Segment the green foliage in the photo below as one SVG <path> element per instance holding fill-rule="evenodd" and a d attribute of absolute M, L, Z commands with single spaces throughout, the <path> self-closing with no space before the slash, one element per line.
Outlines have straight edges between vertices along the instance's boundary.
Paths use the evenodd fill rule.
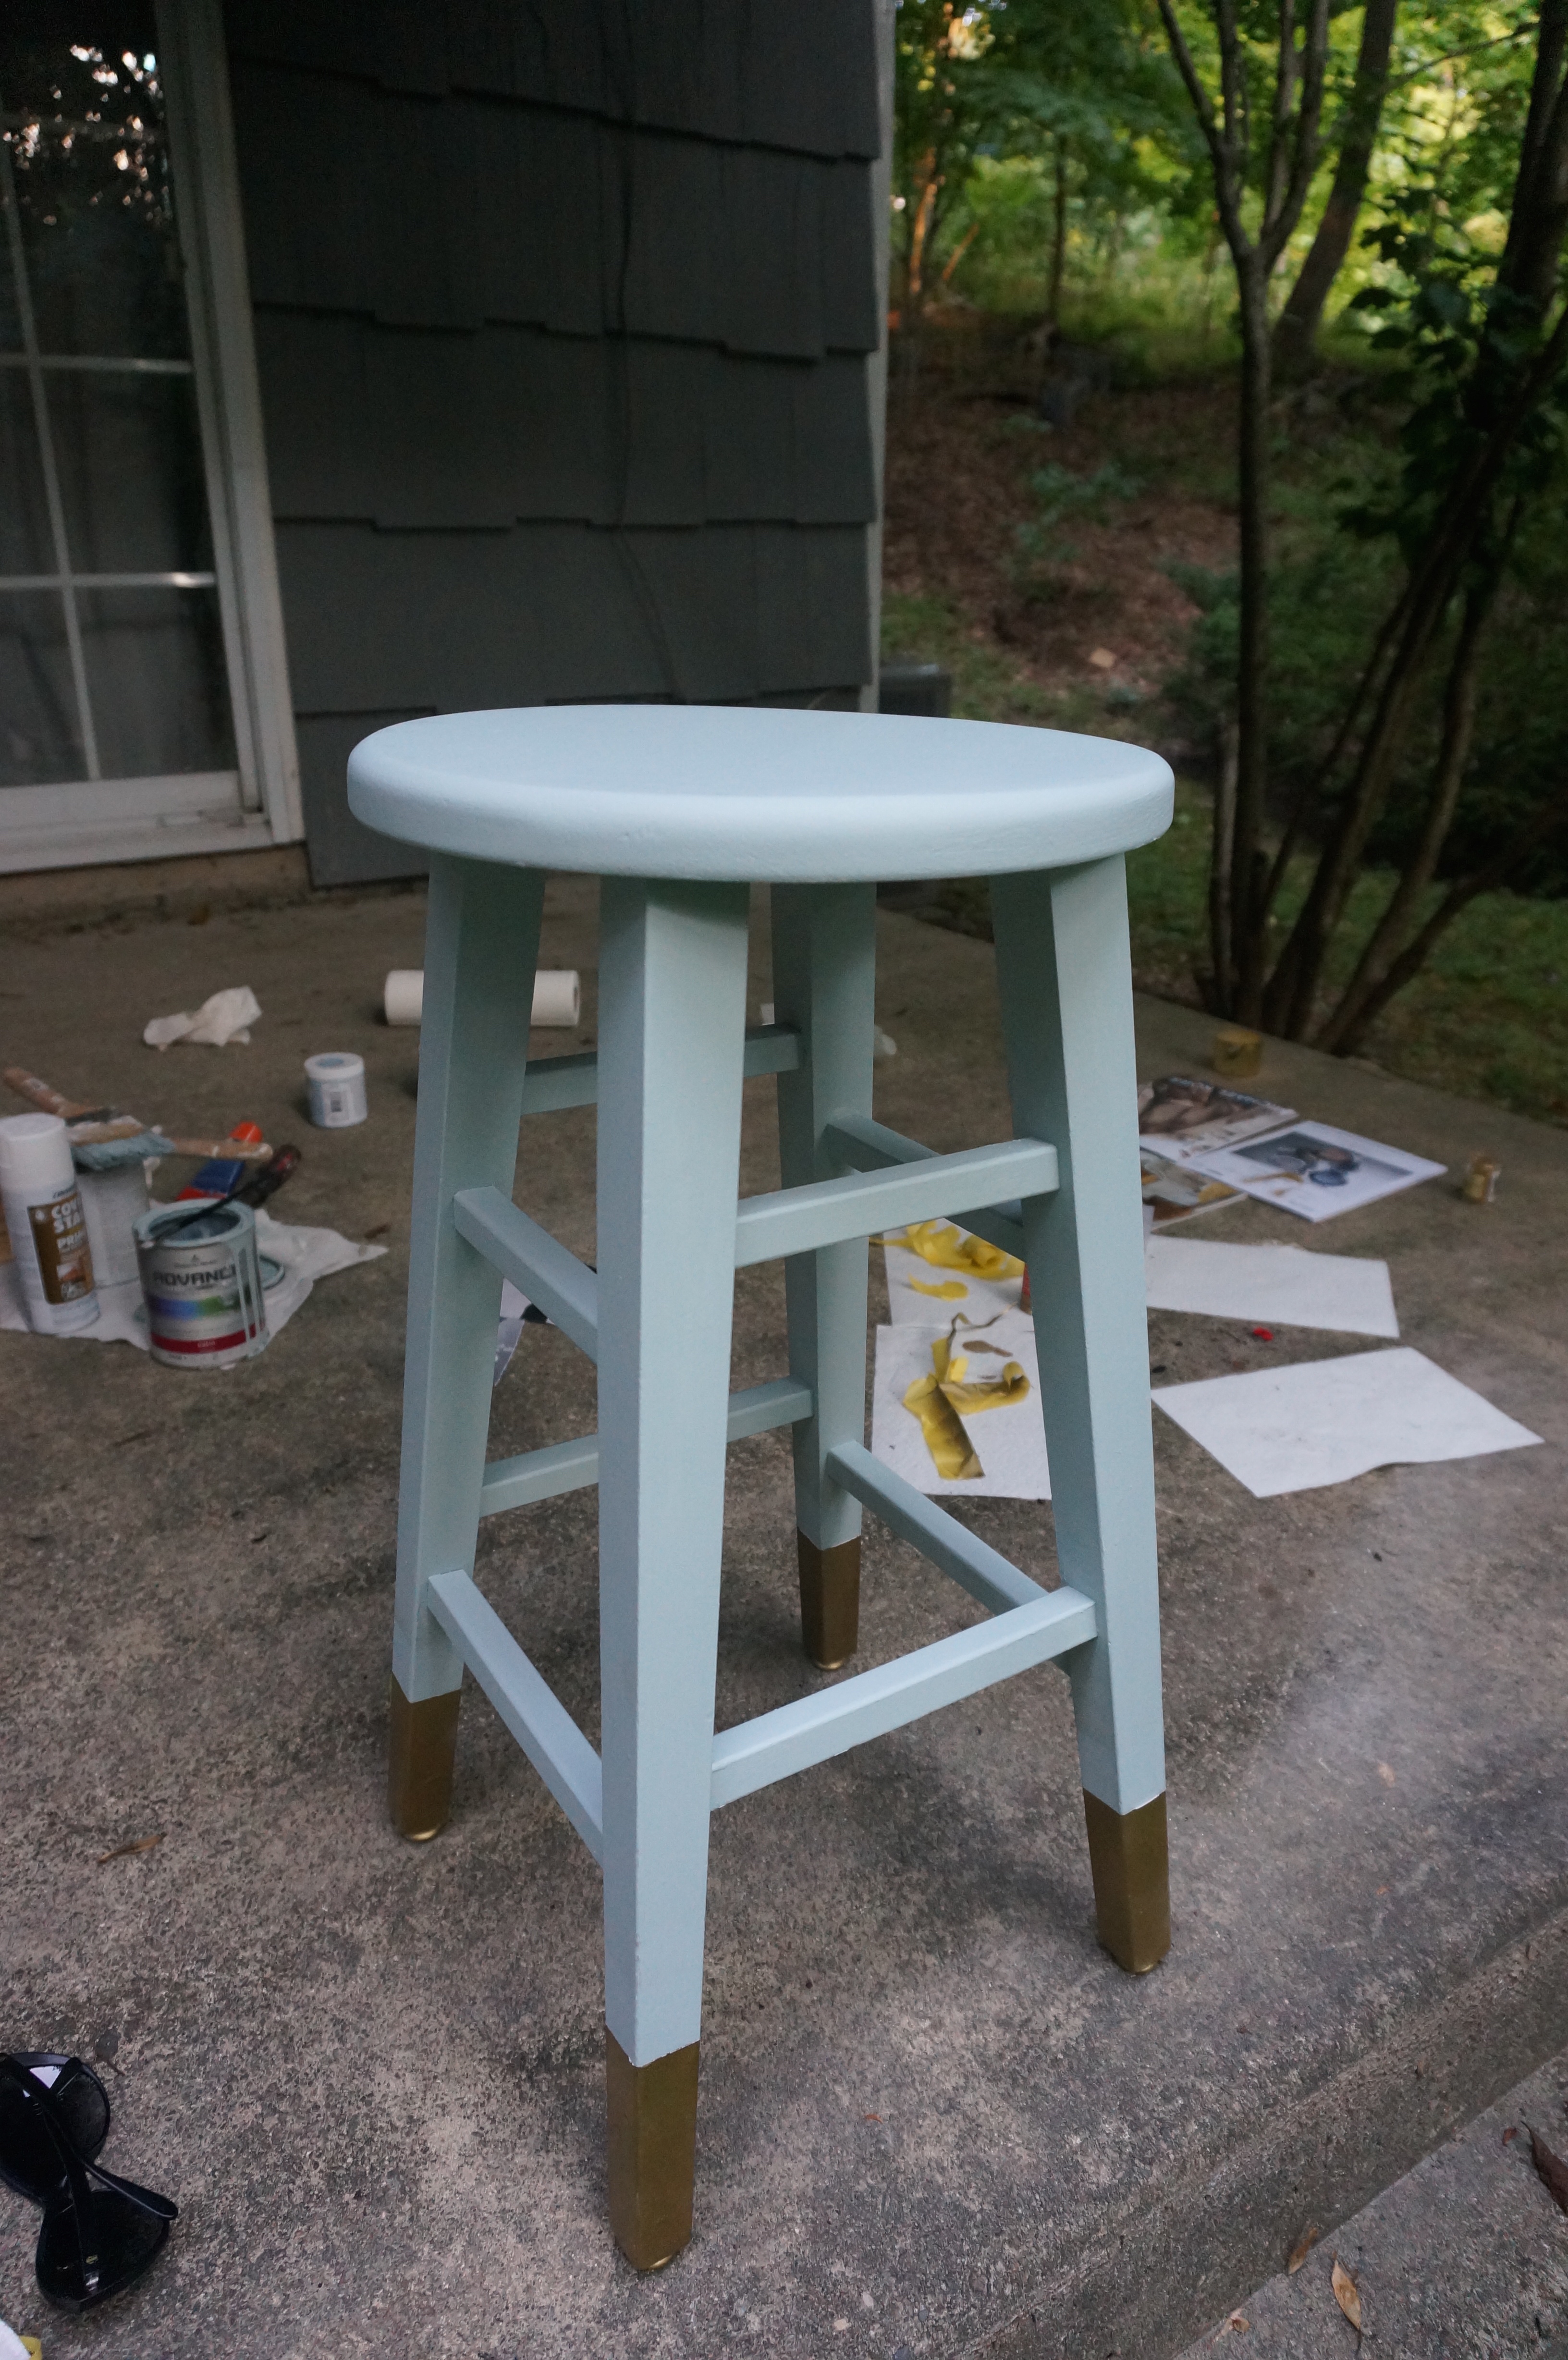
<path fill-rule="evenodd" d="M 1151 38 L 1140 0 L 1096 0 L 1093 7 L 1063 8 L 1058 0 L 981 0 L 964 8 L 952 0 L 899 0 L 895 38 L 897 121 L 893 157 L 894 254 L 906 299 L 916 277 L 926 295 L 961 253 L 965 288 L 1004 306 L 1039 301 L 1044 288 L 1044 259 L 1055 230 L 1058 170 L 1064 176 L 1074 230 L 1116 235 L 1136 211 L 1164 207 L 1173 163 L 1193 146 L 1163 45 Z"/>
<path fill-rule="evenodd" d="M 1079 477 L 1054 461 L 1030 474 L 1028 486 L 1037 506 L 1034 517 L 1015 527 L 1015 541 L 1026 584 L 1042 587 L 1042 572 L 1070 560 L 1076 554 L 1074 544 L 1062 537 L 1060 526 L 1074 516 L 1089 519 L 1104 513 L 1108 503 L 1134 498 L 1143 489 L 1139 481 L 1113 460 L 1105 463 L 1089 475 Z"/>

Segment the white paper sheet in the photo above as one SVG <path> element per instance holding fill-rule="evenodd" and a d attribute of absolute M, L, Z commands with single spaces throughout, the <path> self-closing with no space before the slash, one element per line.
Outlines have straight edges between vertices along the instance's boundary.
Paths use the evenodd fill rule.
<path fill-rule="evenodd" d="M 1314 1223 L 1376 1201 L 1443 1173 L 1445 1166 L 1382 1143 L 1316 1121 L 1299 1121 L 1283 1130 L 1197 1159 L 1197 1168 L 1266 1202 L 1273 1203 Z"/>
<path fill-rule="evenodd" d="M 282 1266 L 284 1275 L 264 1293 L 269 1336 L 275 1336 L 308 1298 L 317 1279 L 383 1255 L 388 1249 L 379 1245 L 355 1244 L 328 1228 L 278 1223 L 262 1207 L 255 1213 L 259 1253 Z M 146 1310 L 139 1280 L 97 1289 L 101 1315 L 95 1324 L 53 1341 L 125 1341 L 145 1351 L 150 1349 Z M 0 1328 L 26 1331 L 29 1327 L 14 1263 L 0 1264 Z"/>
<path fill-rule="evenodd" d="M 1030 1393 L 1021 1404 L 983 1411 L 963 1422 L 985 1473 L 976 1480 L 944 1479 L 938 1474 L 916 1415 L 903 1405 L 903 1394 L 916 1378 L 932 1373 L 931 1343 L 947 1333 L 948 1323 L 879 1327 L 877 1332 L 872 1420 L 872 1454 L 927 1495 L 984 1496 L 1041 1500 L 1050 1498 L 1050 1479 L 1039 1393 L 1038 1367 L 1032 1321 L 1015 1308 L 981 1331 L 978 1341 L 1000 1348 L 1002 1356 L 970 1352 L 970 1377 L 1001 1371 L 1004 1356 L 1016 1360 L 1030 1381 Z M 981 1321 L 992 1316 L 988 1308 L 971 1315 Z"/>
<path fill-rule="evenodd" d="M 1145 1250 L 1149 1307 L 1394 1338 L 1399 1334 L 1387 1263 L 1381 1260 L 1322 1253 L 1290 1245 L 1246 1245 L 1154 1236 Z"/>
<path fill-rule="evenodd" d="M 1022 1278 L 989 1281 L 972 1273 L 937 1266 L 894 1242 L 885 1244 L 890 1318 L 894 1323 L 928 1325 L 945 1320 L 958 1311 L 974 1319 L 989 1318 L 996 1311 L 1017 1312 L 1020 1308 Z M 970 1234 L 955 1222 L 961 1240 Z"/>
<path fill-rule="evenodd" d="M 1263 1498 L 1343 1482 L 1385 1464 L 1436 1462 L 1537 1444 L 1542 1440 L 1411 1348 L 1399 1348 L 1155 1389 L 1154 1402 L 1257 1497 Z"/>

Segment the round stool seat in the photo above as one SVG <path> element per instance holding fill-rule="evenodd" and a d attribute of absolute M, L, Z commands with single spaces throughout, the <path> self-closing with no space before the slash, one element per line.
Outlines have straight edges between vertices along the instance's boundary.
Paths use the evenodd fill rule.
<path fill-rule="evenodd" d="M 1157 753 L 1117 741 L 1030 727 L 956 720 L 758 708 L 587 705 L 496 710 L 410 720 L 375 732 L 349 759 L 349 804 L 365 825 L 400 840 L 479 860 L 604 875 L 779 883 L 899 880 L 1058 869 L 1135 847 L 1160 836 L 1172 817 L 1172 771 Z"/>

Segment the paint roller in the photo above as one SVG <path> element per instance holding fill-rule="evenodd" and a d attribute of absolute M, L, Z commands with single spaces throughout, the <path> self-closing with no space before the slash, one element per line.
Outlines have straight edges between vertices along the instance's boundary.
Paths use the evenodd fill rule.
<path fill-rule="evenodd" d="M 578 970 L 539 970 L 536 971 L 530 1025 L 542 1028 L 575 1029 L 581 1021 L 581 978 Z M 385 1020 L 388 1026 L 419 1026 L 422 1018 L 423 970 L 396 969 L 387 973 L 384 989 Z"/>

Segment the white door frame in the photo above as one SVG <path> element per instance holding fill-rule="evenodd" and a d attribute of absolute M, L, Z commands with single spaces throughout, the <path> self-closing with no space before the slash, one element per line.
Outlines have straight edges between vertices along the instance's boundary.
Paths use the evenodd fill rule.
<path fill-rule="evenodd" d="M 304 831 L 265 450 L 221 0 L 157 0 L 156 17 L 178 228 L 182 256 L 217 588 L 238 770 L 9 788 L 0 791 L 0 873 L 245 849 L 302 839 Z"/>

